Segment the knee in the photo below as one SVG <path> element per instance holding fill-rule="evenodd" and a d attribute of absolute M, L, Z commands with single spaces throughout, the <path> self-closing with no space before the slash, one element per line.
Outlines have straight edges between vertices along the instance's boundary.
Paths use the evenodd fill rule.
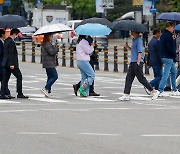
<path fill-rule="evenodd" d="M 94 81 L 95 77 L 95 73 L 94 72 L 91 76 L 91 77 Z"/>
<path fill-rule="evenodd" d="M 57 80 L 58 79 L 58 75 L 55 75 L 54 78 L 54 80 Z"/>

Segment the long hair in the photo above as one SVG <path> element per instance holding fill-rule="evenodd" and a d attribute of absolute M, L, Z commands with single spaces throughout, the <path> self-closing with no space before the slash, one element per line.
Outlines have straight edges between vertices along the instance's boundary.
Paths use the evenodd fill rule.
<path fill-rule="evenodd" d="M 53 34 L 50 33 L 46 33 L 48 34 L 44 34 L 44 37 L 42 42 L 42 46 L 46 46 L 44 45 L 48 42 L 50 42 L 50 36 Z"/>
<path fill-rule="evenodd" d="M 82 39 L 86 39 L 86 35 L 79 35 L 77 42 L 78 45 Z"/>

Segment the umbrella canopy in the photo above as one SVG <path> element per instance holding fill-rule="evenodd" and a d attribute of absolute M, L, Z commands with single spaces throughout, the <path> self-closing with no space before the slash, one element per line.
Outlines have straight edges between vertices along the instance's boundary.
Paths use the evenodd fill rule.
<path fill-rule="evenodd" d="M 174 30 L 179 31 L 180 31 L 180 24 L 179 24 L 175 26 Z"/>
<path fill-rule="evenodd" d="M 75 28 L 76 28 L 80 25 L 83 25 L 89 23 L 96 23 L 100 24 L 105 25 L 110 28 L 111 28 L 111 22 L 105 18 L 98 18 L 94 17 L 92 18 L 86 19 L 79 23 Z"/>
<path fill-rule="evenodd" d="M 36 35 L 42 35 L 48 33 L 55 33 L 68 31 L 72 31 L 73 30 L 69 27 L 63 24 L 50 24 L 52 25 L 47 25 L 40 28 L 33 34 Z"/>
<path fill-rule="evenodd" d="M 24 27 L 28 25 L 28 24 L 27 20 L 23 17 L 18 15 L 3 15 L 5 16 L 1 16 L 0 19 L 0 28 L 11 28 L 9 29 L 15 28 Z"/>
<path fill-rule="evenodd" d="M 82 35 L 97 36 L 103 36 L 108 35 L 110 34 L 112 30 L 108 27 L 104 25 L 99 24 L 87 23 L 88 24 L 81 25 L 76 28 L 75 31 L 77 34 Z"/>
<path fill-rule="evenodd" d="M 144 25 L 136 22 L 132 20 L 123 20 L 121 21 L 115 21 L 112 23 L 112 27 L 114 30 L 118 30 L 133 31 L 140 32 L 145 33 L 143 32 L 148 32 L 148 28 Z"/>
<path fill-rule="evenodd" d="M 156 19 L 158 20 L 171 21 L 180 21 L 180 13 L 174 12 L 169 12 L 167 13 L 163 13 L 159 15 Z"/>

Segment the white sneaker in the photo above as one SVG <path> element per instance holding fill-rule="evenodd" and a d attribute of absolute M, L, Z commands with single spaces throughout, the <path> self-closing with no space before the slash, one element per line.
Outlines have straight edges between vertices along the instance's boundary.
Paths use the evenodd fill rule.
<path fill-rule="evenodd" d="M 48 93 L 48 97 L 51 98 L 55 98 L 55 97 L 52 93 Z"/>
<path fill-rule="evenodd" d="M 176 80 L 176 88 L 180 83 L 180 75 L 179 75 Z"/>
<path fill-rule="evenodd" d="M 46 97 L 50 97 L 49 96 L 48 90 L 44 89 L 41 89 L 41 91 Z"/>
<path fill-rule="evenodd" d="M 119 97 L 119 100 L 122 101 L 129 101 L 130 99 L 130 95 L 124 95 L 121 97 Z"/>
<path fill-rule="evenodd" d="M 159 97 L 169 97 L 170 96 L 169 93 L 167 93 L 163 92 L 159 94 Z"/>
<path fill-rule="evenodd" d="M 153 94 L 152 100 L 156 100 L 159 96 L 160 92 L 158 90 L 154 93 Z"/>
<path fill-rule="evenodd" d="M 180 92 L 178 91 L 173 91 L 172 94 L 172 96 L 180 96 Z"/>

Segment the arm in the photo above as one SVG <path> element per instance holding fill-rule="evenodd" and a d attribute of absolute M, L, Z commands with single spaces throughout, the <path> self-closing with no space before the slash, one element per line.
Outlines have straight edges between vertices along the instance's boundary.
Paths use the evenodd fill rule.
<path fill-rule="evenodd" d="M 4 52 L 7 52 L 9 61 L 10 68 L 13 69 L 14 69 L 15 63 L 15 58 L 16 50 L 14 49 L 16 49 L 15 45 L 13 41 L 10 41 L 8 45 L 4 48 Z"/>
<path fill-rule="evenodd" d="M 139 65 L 141 61 L 142 55 L 143 49 L 144 51 L 143 47 L 143 43 L 141 39 L 139 38 L 138 42 L 137 43 L 138 56 L 137 61 L 138 66 Z"/>
<path fill-rule="evenodd" d="M 128 44 L 127 41 L 125 47 L 128 51 L 128 49 L 131 50 L 131 48 Z"/>
<path fill-rule="evenodd" d="M 138 55 L 137 64 L 139 65 L 141 61 L 142 53 L 143 52 L 139 52 Z"/>
<path fill-rule="evenodd" d="M 3 44 L 4 43 L 0 42 L 0 55 L 2 58 L 4 54 L 3 53 Z"/>
<path fill-rule="evenodd" d="M 81 45 L 83 50 L 84 50 L 87 55 L 91 54 L 94 50 L 93 46 L 90 46 L 88 42 L 86 41 L 81 42 L 83 41 L 79 42 L 83 44 Z"/>
<path fill-rule="evenodd" d="M 58 50 L 54 48 L 52 44 L 51 43 L 47 43 L 45 46 L 45 48 L 47 51 L 49 55 L 53 56 L 57 54 Z"/>
<path fill-rule="evenodd" d="M 147 63 L 148 67 L 151 67 L 150 61 L 150 57 L 149 48 L 148 50 Z"/>
<path fill-rule="evenodd" d="M 161 60 L 161 56 L 160 47 L 160 41 L 158 40 L 155 46 L 155 52 L 159 60 Z"/>

